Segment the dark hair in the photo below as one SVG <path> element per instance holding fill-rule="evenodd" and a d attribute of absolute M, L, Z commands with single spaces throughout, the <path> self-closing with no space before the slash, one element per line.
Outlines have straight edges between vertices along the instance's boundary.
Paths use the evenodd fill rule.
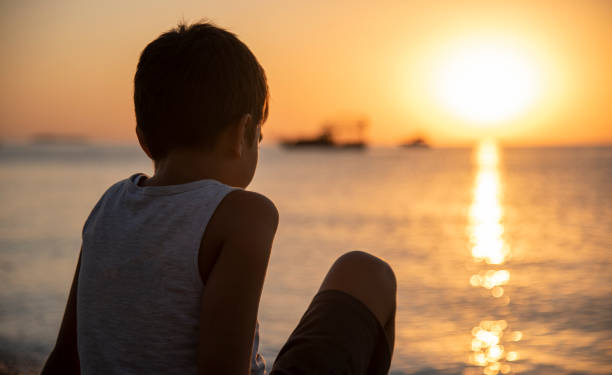
<path fill-rule="evenodd" d="M 224 128 L 237 122 L 246 114 L 252 115 L 246 140 L 253 142 L 256 125 L 266 120 L 268 113 L 268 90 L 265 72 L 247 46 L 233 34 L 210 23 L 196 23 L 191 25 L 180 24 L 175 28 L 161 35 L 144 49 L 139 60 L 134 80 L 134 100 L 137 125 L 154 160 L 164 158 L 171 149 L 182 148 L 210 147 Z"/>

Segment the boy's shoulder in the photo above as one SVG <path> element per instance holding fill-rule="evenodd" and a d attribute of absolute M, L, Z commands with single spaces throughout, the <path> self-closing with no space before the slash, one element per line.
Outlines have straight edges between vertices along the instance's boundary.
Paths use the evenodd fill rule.
<path fill-rule="evenodd" d="M 102 206 L 106 205 L 110 198 L 111 198 L 119 191 L 125 188 L 126 184 L 136 175 L 132 176 L 132 177 L 118 181 L 114 183 L 104 191 L 92 209 L 87 217 L 83 226 L 82 233 L 84 235 L 91 221 L 97 214 L 100 210 Z"/>
<path fill-rule="evenodd" d="M 246 190 L 239 189 L 231 192 L 221 201 L 214 215 L 217 222 L 223 225 L 224 229 L 229 233 L 242 228 L 248 227 L 257 228 L 263 226 L 271 226 L 275 229 L 278 223 L 279 217 L 278 210 L 272 201 L 262 194 Z"/>
<path fill-rule="evenodd" d="M 206 227 L 202 243 L 206 247 L 215 247 L 238 240 L 247 241 L 265 241 L 274 237 L 278 225 L 279 217 L 278 210 L 272 201 L 264 195 L 250 191 L 239 189 L 227 194 L 217 207 Z"/>
<path fill-rule="evenodd" d="M 278 214 L 275 204 L 270 199 L 264 195 L 256 192 L 242 189 L 236 189 L 229 193 L 222 203 L 232 208 L 239 210 L 254 210 L 269 213 L 273 213 Z"/>

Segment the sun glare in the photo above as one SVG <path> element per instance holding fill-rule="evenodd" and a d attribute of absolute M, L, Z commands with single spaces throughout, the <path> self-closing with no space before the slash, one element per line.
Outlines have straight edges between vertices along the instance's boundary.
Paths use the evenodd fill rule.
<path fill-rule="evenodd" d="M 449 51 L 441 57 L 441 62 L 435 69 L 433 86 L 434 94 L 438 101 L 454 115 L 472 124 L 490 126 L 509 120 L 527 110 L 530 105 L 534 103 L 539 91 L 538 74 L 535 64 L 525 55 L 507 45 L 489 42 L 491 43 L 466 43 Z"/>

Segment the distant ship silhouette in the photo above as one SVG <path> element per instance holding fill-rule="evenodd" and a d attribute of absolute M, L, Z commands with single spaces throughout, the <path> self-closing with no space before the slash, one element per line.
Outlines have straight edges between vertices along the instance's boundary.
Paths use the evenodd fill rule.
<path fill-rule="evenodd" d="M 319 135 L 311 138 L 299 138 L 291 140 L 285 140 L 281 142 L 282 146 L 288 149 L 303 148 L 321 148 L 344 149 L 365 149 L 367 145 L 363 134 L 368 125 L 366 121 L 360 121 L 353 125 L 348 127 L 335 124 L 328 124 L 323 127 Z M 351 129 L 354 134 L 353 140 L 346 142 L 341 142 L 336 139 L 337 137 L 335 133 L 337 133 L 342 129 L 348 129 Z"/>
<path fill-rule="evenodd" d="M 430 148 L 430 146 L 425 140 L 423 137 L 416 137 L 414 138 L 401 144 L 400 143 L 400 147 L 407 148 Z"/>

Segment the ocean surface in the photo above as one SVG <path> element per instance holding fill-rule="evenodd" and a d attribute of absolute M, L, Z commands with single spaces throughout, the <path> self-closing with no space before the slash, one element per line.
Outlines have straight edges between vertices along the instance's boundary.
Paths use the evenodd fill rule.
<path fill-rule="evenodd" d="M 259 311 L 263 353 L 269 365 L 301 316 L 335 258 L 352 248 L 366 250 L 390 262 L 398 279 L 397 334 L 391 374 L 612 374 L 612 148 L 501 148 L 488 142 L 469 149 L 412 149 L 376 148 L 365 151 L 288 151 L 275 147 L 263 147 L 256 178 L 250 188 L 268 196 L 276 203 L 281 217 Z M 2 145 L 0 153 L 0 373 L 37 373 L 55 340 L 78 254 L 82 224 L 106 187 L 137 172 L 152 173 L 152 165 L 137 148 L 122 146 Z"/>

